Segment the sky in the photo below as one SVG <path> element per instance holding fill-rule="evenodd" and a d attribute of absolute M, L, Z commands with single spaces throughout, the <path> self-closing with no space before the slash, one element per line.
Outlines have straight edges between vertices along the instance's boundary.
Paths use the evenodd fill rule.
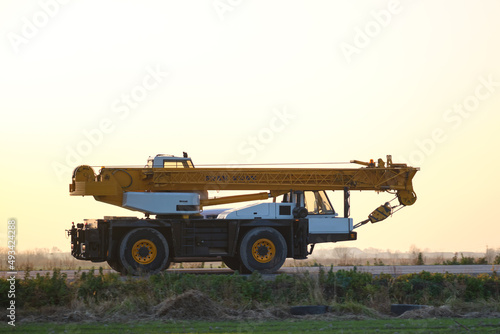
<path fill-rule="evenodd" d="M 421 169 L 412 181 L 419 200 L 386 221 L 358 228 L 358 240 L 336 246 L 408 251 L 412 245 L 432 251 L 483 251 L 487 248 L 500 248 L 500 224 L 497 207 L 500 178 L 495 171 L 500 162 L 498 147 L 500 140 L 500 20 L 500 2 L 495 0 L 457 1 L 392 0 L 386 1 L 258 1 L 230 0 L 185 1 L 3 0 L 0 4 L 0 152 L 1 162 L 0 185 L 0 247 L 6 247 L 8 222 L 15 220 L 18 251 L 56 247 L 69 253 L 70 243 L 64 234 L 72 222 L 112 215 L 134 215 L 141 214 L 94 201 L 93 197 L 69 197 L 69 185 L 75 166 L 144 165 L 148 157 L 161 153 L 179 155 L 187 151 L 196 164 L 347 162 L 353 159 L 367 161 L 393 155 L 393 162 L 403 162 Z M 364 220 L 371 211 L 393 197 L 388 193 L 352 192 L 351 215 L 355 222 Z M 341 193 L 332 194 L 333 205 L 342 213 Z"/>

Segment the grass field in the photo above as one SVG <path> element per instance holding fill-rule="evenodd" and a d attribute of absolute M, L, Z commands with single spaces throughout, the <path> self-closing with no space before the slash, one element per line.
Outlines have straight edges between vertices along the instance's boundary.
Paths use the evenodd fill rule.
<path fill-rule="evenodd" d="M 21 333 L 66 333 L 70 334 L 87 333 L 117 333 L 121 334 L 130 333 L 283 333 L 326 332 L 349 333 L 482 333 L 498 333 L 500 329 L 500 319 L 452 319 L 420 319 L 416 320 L 404 319 L 378 320 L 338 320 L 334 319 L 324 320 L 309 319 L 305 320 L 291 320 L 256 322 L 233 322 L 180 321 L 125 323 L 107 323 L 37 324 L 33 323 L 19 325 L 14 328 L 5 324 L 0 325 L 0 333 L 16 332 Z"/>

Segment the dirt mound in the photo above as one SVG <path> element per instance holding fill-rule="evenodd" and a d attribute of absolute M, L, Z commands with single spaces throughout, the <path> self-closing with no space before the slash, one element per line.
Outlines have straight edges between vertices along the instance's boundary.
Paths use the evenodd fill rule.
<path fill-rule="evenodd" d="M 291 316 L 288 311 L 281 308 L 271 308 L 257 309 L 237 310 L 226 307 L 214 301 L 207 295 L 197 290 L 189 290 L 182 294 L 168 299 L 158 305 L 154 308 L 156 317 L 160 317 L 183 320 L 193 320 L 197 319 L 204 320 L 231 320 L 282 319 L 288 318 Z"/>
<path fill-rule="evenodd" d="M 286 319 L 292 317 L 288 309 L 273 307 L 275 308 L 254 309 L 242 311 L 238 316 L 237 320 L 267 320 Z"/>
<path fill-rule="evenodd" d="M 458 316 L 450 307 L 445 305 L 446 306 L 434 307 L 428 307 L 407 311 L 402 314 L 399 318 L 404 319 L 422 319 L 433 318 L 452 317 L 456 317 Z"/>
<path fill-rule="evenodd" d="M 165 317 L 179 319 L 225 319 L 231 315 L 235 315 L 235 311 L 226 308 L 215 302 L 205 294 L 197 290 L 189 290 L 178 296 L 170 298 L 156 306 L 156 316 L 161 317 Z"/>

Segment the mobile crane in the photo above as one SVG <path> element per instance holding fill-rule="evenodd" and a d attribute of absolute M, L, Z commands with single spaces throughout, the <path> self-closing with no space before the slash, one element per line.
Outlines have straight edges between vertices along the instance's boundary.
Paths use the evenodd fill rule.
<path fill-rule="evenodd" d="M 145 167 L 102 167 L 97 175 L 91 166 L 82 165 L 75 168 L 70 186 L 70 196 L 92 196 L 98 201 L 145 213 L 145 218 L 107 216 L 102 219 L 85 219 L 83 223 L 73 224 L 67 232 L 71 239 L 72 254 L 76 259 L 108 263 L 114 270 L 134 275 L 159 272 L 168 268 L 171 262 L 208 261 L 222 260 L 229 268 L 245 273 L 256 271 L 263 273 L 273 273 L 282 266 L 286 258 L 306 259 L 312 252 L 316 243 L 356 240 L 357 234 L 354 229 L 369 222 L 374 223 L 381 221 L 404 206 L 413 205 L 417 199 L 411 181 L 419 169 L 392 162 L 392 157 L 388 155 L 385 163 L 381 158 L 376 162 L 350 161 L 364 167 L 331 169 L 323 168 L 195 168 L 190 157 L 185 152 L 182 157 L 159 155 L 149 159 Z M 392 206 L 388 201 L 372 212 L 367 219 L 354 225 L 350 213 L 350 190 L 388 192 L 396 195 L 400 205 Z M 270 199 L 274 202 L 263 202 L 225 211 L 214 218 L 203 217 L 203 208 L 214 205 Z M 344 217 L 339 217 L 327 196 L 326 190 L 344 191 Z M 265 191 L 254 193 L 213 198 L 207 197 L 210 190 L 224 191 L 228 190 Z"/>

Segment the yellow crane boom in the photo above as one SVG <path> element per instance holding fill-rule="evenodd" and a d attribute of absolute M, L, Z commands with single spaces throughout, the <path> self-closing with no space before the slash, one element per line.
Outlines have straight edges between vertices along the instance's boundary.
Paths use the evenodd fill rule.
<path fill-rule="evenodd" d="M 335 168 L 331 169 L 323 168 L 156 168 L 152 167 L 136 168 L 102 167 L 98 176 L 94 172 L 91 166 L 82 165 L 75 169 L 70 187 L 70 195 L 94 196 L 96 200 L 115 205 L 122 206 L 123 196 L 125 192 L 198 192 L 201 196 L 201 202 L 204 206 L 275 197 L 290 191 L 311 190 L 365 190 L 395 192 L 401 205 L 411 205 L 417 200 L 413 189 L 412 180 L 419 168 L 409 167 L 404 164 L 393 164 L 389 155 L 387 165 L 380 158 L 377 165 L 372 161 L 368 163 L 355 160 L 351 162 L 367 166 L 360 168 Z M 205 196 L 208 190 L 265 190 L 271 192 L 209 199 Z"/>

